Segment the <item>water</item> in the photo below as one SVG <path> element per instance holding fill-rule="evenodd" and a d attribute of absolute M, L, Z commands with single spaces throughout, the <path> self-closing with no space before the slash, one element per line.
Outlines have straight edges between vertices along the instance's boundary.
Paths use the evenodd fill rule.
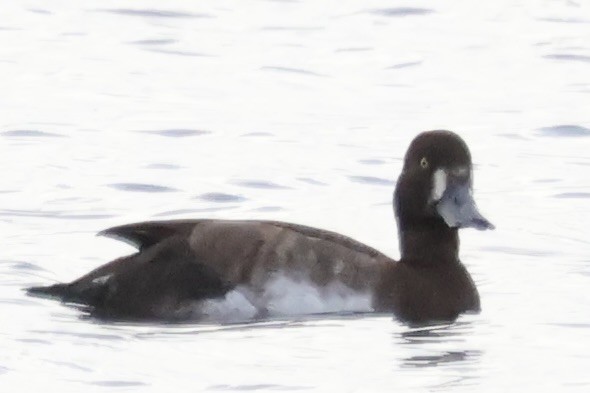
<path fill-rule="evenodd" d="M 218 391 L 514 391 L 529 390 L 588 391 L 590 358 L 590 241 L 588 235 L 590 191 L 590 5 L 581 1 L 407 2 L 361 1 L 250 1 L 183 2 L 177 1 L 12 2 L 4 4 L 0 22 L 0 168 L 0 229 L 4 245 L 0 257 L 0 390 L 5 391 Z M 461 255 L 481 291 L 483 313 L 462 318 L 453 325 L 411 329 L 384 315 L 306 317 L 241 325 L 137 325 L 105 323 L 84 318 L 82 312 L 53 302 L 23 296 L 22 287 L 71 279 L 131 249 L 127 245 L 92 235 L 109 226 L 142 220 L 196 217 L 277 219 L 322 227 L 346 234 L 397 257 L 396 228 L 389 201 L 407 144 L 420 130 L 446 128 L 459 132 L 470 145 L 476 166 L 475 187 L 480 210 L 498 227 L 494 232 L 463 231 Z"/>

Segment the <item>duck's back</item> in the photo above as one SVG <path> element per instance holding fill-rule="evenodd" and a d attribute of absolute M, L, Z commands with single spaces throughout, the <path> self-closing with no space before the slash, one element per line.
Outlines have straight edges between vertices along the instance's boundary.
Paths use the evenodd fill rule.
<path fill-rule="evenodd" d="M 217 300 L 204 304 L 204 315 L 211 309 L 217 314 L 221 309 L 231 314 L 233 305 L 245 298 L 253 305 L 258 316 L 304 314 L 349 311 L 367 312 L 372 311 L 373 289 L 378 279 L 379 267 L 387 258 L 376 250 L 352 239 L 333 232 L 289 223 L 264 221 L 209 221 L 195 226 L 188 240 L 198 259 L 214 269 L 235 288 L 221 300 Z"/>
<path fill-rule="evenodd" d="M 377 259 L 385 257 L 380 252 L 352 239 L 336 233 L 309 227 L 281 222 L 259 221 L 218 221 L 203 222 L 195 226 L 189 237 L 189 243 L 197 258 L 217 271 L 227 280 L 237 285 L 250 283 L 255 286 L 268 280 L 270 276 L 284 275 L 290 278 L 309 282 L 318 286 L 325 286 L 334 281 L 338 281 L 354 289 L 362 290 L 374 281 L 373 271 L 365 268 L 375 265 Z"/>

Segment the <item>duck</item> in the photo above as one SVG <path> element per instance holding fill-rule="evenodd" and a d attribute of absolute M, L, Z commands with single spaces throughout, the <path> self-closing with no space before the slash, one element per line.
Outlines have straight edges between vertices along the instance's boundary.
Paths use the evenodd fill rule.
<path fill-rule="evenodd" d="M 194 219 L 142 222 L 112 227 L 98 234 L 129 243 L 137 249 L 135 253 L 115 259 L 70 282 L 27 288 L 28 295 L 52 298 L 83 307 L 90 315 L 100 318 L 146 321 L 187 321 L 221 323 L 328 313 L 388 313 L 404 323 L 417 324 L 454 321 L 463 313 L 480 312 L 480 298 L 474 281 L 459 257 L 459 228 L 484 230 L 495 228 L 478 210 L 473 195 L 473 164 L 468 146 L 458 134 L 443 129 L 419 133 L 411 142 L 404 157 L 403 166 L 394 191 L 393 206 L 398 229 L 400 257 L 397 261 L 374 248 L 336 232 L 287 222 L 250 220 Z"/>

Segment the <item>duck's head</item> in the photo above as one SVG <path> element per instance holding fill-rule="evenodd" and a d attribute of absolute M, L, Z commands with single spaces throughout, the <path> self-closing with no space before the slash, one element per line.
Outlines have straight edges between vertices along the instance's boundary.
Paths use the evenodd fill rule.
<path fill-rule="evenodd" d="M 454 132 L 437 130 L 424 132 L 418 135 L 411 143 L 405 156 L 403 170 L 398 180 L 394 200 L 394 207 L 399 226 L 401 231 L 427 226 L 434 227 L 445 225 L 450 228 L 459 228 L 472 227 L 480 230 L 493 229 L 493 225 L 479 213 L 472 195 L 473 175 L 471 156 L 466 143 Z"/>

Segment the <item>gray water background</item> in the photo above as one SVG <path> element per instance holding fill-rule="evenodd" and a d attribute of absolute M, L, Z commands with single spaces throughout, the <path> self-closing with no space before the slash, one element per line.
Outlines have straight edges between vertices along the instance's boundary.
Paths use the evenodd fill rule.
<path fill-rule="evenodd" d="M 590 3 L 583 1 L 215 1 L 23 1 L 3 2 L 0 17 L 0 214 L 0 391 L 57 391 L 336 391 L 340 392 L 431 391 L 590 391 L 590 338 Z M 132 249 L 124 244 L 93 236 L 98 230 L 133 221 L 200 217 L 277 219 L 339 231 L 397 257 L 397 237 L 390 199 L 407 145 L 419 131 L 439 128 L 451 129 L 461 134 L 470 146 L 475 164 L 475 193 L 481 210 L 498 228 L 492 232 L 462 231 L 461 255 L 481 292 L 483 312 L 448 326 L 412 329 L 386 315 L 306 317 L 241 325 L 138 325 L 87 320 L 79 310 L 25 296 L 21 289 L 29 285 L 70 280 Z"/>

